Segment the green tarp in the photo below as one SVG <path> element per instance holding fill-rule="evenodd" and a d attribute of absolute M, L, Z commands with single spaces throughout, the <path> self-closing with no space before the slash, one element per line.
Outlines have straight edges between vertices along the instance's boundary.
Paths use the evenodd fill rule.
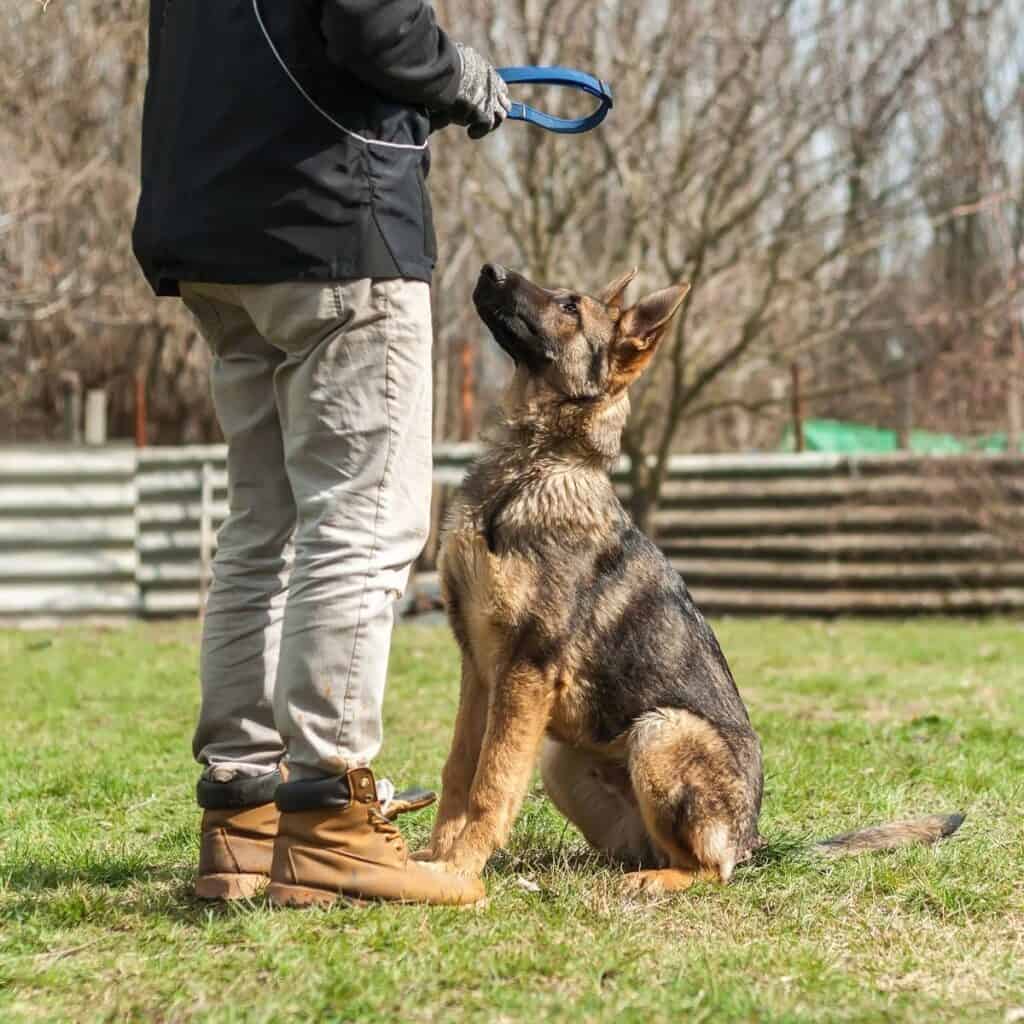
<path fill-rule="evenodd" d="M 860 424 L 826 419 L 808 419 L 803 423 L 804 451 L 831 453 L 886 453 L 900 451 L 897 431 Z M 1002 432 L 975 438 L 961 438 L 954 435 L 915 430 L 910 434 L 910 450 L 922 454 L 953 454 L 975 452 L 1002 452 L 1007 450 L 1007 436 Z M 787 428 L 780 447 L 782 451 L 795 451 L 793 426 Z"/>

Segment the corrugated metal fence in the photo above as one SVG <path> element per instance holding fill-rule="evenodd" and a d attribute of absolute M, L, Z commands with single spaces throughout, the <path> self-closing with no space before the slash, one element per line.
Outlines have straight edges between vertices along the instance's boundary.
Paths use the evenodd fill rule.
<path fill-rule="evenodd" d="M 1024 609 L 1024 461 L 1007 457 L 954 458 L 895 456 L 766 455 L 674 457 L 656 520 L 659 542 L 707 611 L 840 613 Z M 56 447 L 0 448 L 0 616 L 20 618 L 115 614 L 194 614 L 199 607 L 203 566 L 212 549 L 214 531 L 228 511 L 223 446 L 142 449 L 108 448 Z M 440 501 L 456 485 L 475 450 L 470 444 L 438 448 L 434 472 Z"/>
<path fill-rule="evenodd" d="M 185 448 L 151 448 L 139 450 L 138 467 L 137 545 L 139 557 L 138 577 L 140 613 L 147 615 L 197 613 L 204 557 L 209 551 L 205 537 L 218 527 L 227 513 L 227 481 L 224 446 L 192 446 Z"/>
<path fill-rule="evenodd" d="M 983 611 L 1024 607 L 1024 459 L 1001 456 L 956 457 L 812 455 L 719 456 L 673 459 L 655 520 L 659 544 L 682 574 L 702 607 L 714 611 L 811 613 Z"/>
<path fill-rule="evenodd" d="M 0 449 L 0 615 L 22 617 L 76 614 L 135 614 L 139 607 L 137 575 L 136 518 L 137 494 L 135 449 L 127 448 L 83 449 L 41 448 Z"/>

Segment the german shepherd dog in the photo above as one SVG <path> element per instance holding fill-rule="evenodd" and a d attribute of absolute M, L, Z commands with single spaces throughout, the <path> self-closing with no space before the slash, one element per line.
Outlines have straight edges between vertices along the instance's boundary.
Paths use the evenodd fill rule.
<path fill-rule="evenodd" d="M 416 855 L 441 869 L 477 874 L 510 833 L 539 753 L 545 791 L 592 845 L 632 871 L 625 876 L 629 888 L 655 893 L 683 890 L 699 878 L 724 881 L 764 843 L 757 830 L 763 784 L 761 748 L 721 648 L 676 571 L 622 509 L 609 478 L 629 409 L 628 389 L 648 365 L 688 292 L 686 283 L 665 288 L 624 309 L 621 300 L 635 272 L 625 273 L 593 297 L 562 288 L 547 290 L 500 266 L 485 265 L 473 294 L 477 312 L 515 365 L 514 376 L 485 450 L 466 475 L 443 540 L 440 573 L 448 616 L 462 655 L 460 703 L 435 826 L 427 849 Z M 817 844 L 826 854 L 886 849 L 952 834 L 963 817 L 941 815 L 851 833 Z"/>

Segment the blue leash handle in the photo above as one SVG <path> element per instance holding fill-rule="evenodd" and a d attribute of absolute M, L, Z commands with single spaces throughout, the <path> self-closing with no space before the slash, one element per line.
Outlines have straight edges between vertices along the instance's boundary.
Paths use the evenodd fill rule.
<path fill-rule="evenodd" d="M 519 102 L 514 102 L 509 112 L 509 118 L 530 123 L 552 132 L 563 134 L 575 134 L 589 131 L 598 126 L 605 118 L 614 104 L 611 90 L 607 83 L 589 74 L 573 69 L 555 66 L 542 67 L 526 66 L 497 68 L 499 76 L 508 84 L 524 83 L 573 87 L 587 93 L 599 101 L 599 107 L 586 117 L 571 119 L 556 117 Z"/>

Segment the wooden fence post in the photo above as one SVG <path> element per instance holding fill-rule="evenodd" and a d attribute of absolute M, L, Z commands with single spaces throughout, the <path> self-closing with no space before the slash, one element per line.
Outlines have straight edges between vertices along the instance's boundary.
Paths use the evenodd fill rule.
<path fill-rule="evenodd" d="M 797 453 L 805 450 L 800 372 L 798 363 L 794 361 L 791 365 L 792 388 L 791 395 L 791 411 L 794 436 L 794 446 Z"/>
<path fill-rule="evenodd" d="M 77 371 L 64 371 L 59 375 L 64 394 L 63 414 L 64 418 L 64 440 L 70 443 L 77 444 L 82 443 L 82 387 L 81 378 Z"/>
<path fill-rule="evenodd" d="M 104 445 L 107 440 L 107 395 L 104 389 L 89 389 L 85 396 L 85 413 L 84 436 L 85 443 L 89 445 Z"/>
<path fill-rule="evenodd" d="M 1021 443 L 1024 436 L 1024 370 L 1024 333 L 1021 326 L 1021 321 L 1024 316 L 1024 309 L 1018 310 L 1011 305 L 1011 336 L 1007 398 L 1007 431 L 1008 451 L 1015 455 L 1021 454 Z"/>

